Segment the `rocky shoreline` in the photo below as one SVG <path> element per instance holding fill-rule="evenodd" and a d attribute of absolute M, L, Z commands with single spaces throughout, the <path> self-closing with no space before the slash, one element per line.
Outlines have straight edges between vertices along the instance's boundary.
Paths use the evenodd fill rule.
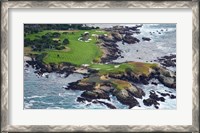
<path fill-rule="evenodd" d="M 77 100 L 78 102 L 80 101 L 82 102 L 87 101 L 91 102 L 92 100 L 101 99 L 105 99 L 110 100 L 111 95 L 116 97 L 119 102 L 125 105 L 129 106 L 129 108 L 135 107 L 136 106 L 140 106 L 136 98 L 138 98 L 142 99 L 145 94 L 143 90 L 135 85 L 135 83 L 148 84 L 149 84 L 151 79 L 157 79 L 159 82 L 153 85 L 162 84 L 172 89 L 176 89 L 176 77 L 173 72 L 167 70 L 162 68 L 158 68 L 160 69 L 156 69 L 149 74 L 149 76 L 140 75 L 139 77 L 132 73 L 132 74 L 125 73 L 123 74 L 116 74 L 108 75 L 108 76 L 107 80 L 95 81 L 89 81 L 91 80 L 86 81 L 82 80 L 72 83 L 71 83 L 64 89 L 79 90 L 85 90 Z M 158 97 L 156 93 L 152 91 L 148 99 L 144 99 L 143 101 L 144 105 L 149 106 L 154 105 L 156 109 L 160 107 L 156 106 L 158 105 L 158 101 L 164 102 L 165 98 L 164 97 L 168 96 L 172 99 L 176 98 L 175 97 L 174 95 L 170 95 L 169 93 L 164 93 L 156 92 L 162 95 L 162 97 Z M 131 84 L 121 89 L 116 89 L 114 84 L 113 83 L 113 79 L 115 82 L 115 80 L 119 81 L 123 83 L 129 84 Z"/>

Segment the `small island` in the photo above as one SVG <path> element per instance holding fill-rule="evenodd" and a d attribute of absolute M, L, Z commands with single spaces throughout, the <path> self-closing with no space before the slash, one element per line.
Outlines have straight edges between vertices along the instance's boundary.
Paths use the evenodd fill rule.
<path fill-rule="evenodd" d="M 141 35 L 142 33 L 141 29 L 144 25 L 140 24 L 125 26 L 127 25 L 115 25 L 104 27 L 96 25 L 80 24 L 24 24 L 24 50 L 25 72 L 31 69 L 38 78 L 47 81 L 46 86 L 44 86 L 38 82 L 37 85 L 44 89 L 43 92 L 45 96 L 45 89 L 51 102 L 56 108 L 56 104 L 52 102 L 59 100 L 59 98 L 51 100 L 51 96 L 55 97 L 65 94 L 69 92 L 76 92 L 76 96 L 75 101 L 70 101 L 86 106 L 83 108 L 86 108 L 92 104 L 102 106 L 108 109 L 122 109 L 114 104 L 113 103 L 117 102 L 124 108 L 134 109 L 136 107 L 141 108 L 141 101 L 144 106 L 159 109 L 159 105 L 167 99 L 176 99 L 176 95 L 170 91 L 176 92 L 176 71 L 172 68 L 176 68 L 176 54 L 172 53 L 158 57 L 153 60 L 145 60 L 140 57 L 136 60 L 134 60 L 135 57 L 128 59 L 122 54 L 127 52 L 120 47 L 134 47 L 143 44 L 147 45 L 151 43 L 153 34 L 156 34 L 153 36 L 162 36 L 159 34 L 166 34 L 163 29 L 162 29 L 156 33 L 150 32 L 148 36 Z M 48 80 L 50 80 L 50 75 L 55 73 L 62 76 L 62 79 L 70 79 L 69 77 L 74 74 L 78 74 L 83 76 L 79 79 L 67 83 L 55 89 L 60 89 L 63 93 L 59 91 L 48 91 Z M 149 85 L 166 87 L 169 90 L 160 91 L 152 89 L 147 92 L 141 87 Z M 31 105 L 35 104 L 35 108 L 44 108 L 42 107 L 42 93 L 35 103 L 28 98 L 24 99 Z M 29 89 L 28 84 L 25 88 L 25 97 L 32 97 Z M 25 78 L 27 83 L 32 80 L 26 73 Z M 134 53 L 142 54 L 139 49 L 134 49 Z M 66 105 L 65 109 L 71 109 Z M 44 106 L 48 109 L 48 104 Z M 65 97 L 65 99 L 70 99 L 69 97 Z M 148 53 L 150 57 L 152 53 Z M 60 80 L 58 79 L 54 84 Z M 59 101 L 60 106 L 61 101 Z M 41 105 L 36 105 L 41 103 Z"/>

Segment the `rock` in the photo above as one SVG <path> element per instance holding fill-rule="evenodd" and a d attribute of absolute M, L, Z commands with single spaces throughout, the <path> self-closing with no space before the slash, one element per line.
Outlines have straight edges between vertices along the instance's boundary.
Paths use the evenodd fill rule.
<path fill-rule="evenodd" d="M 28 61 L 30 60 L 26 61 L 26 63 L 27 63 L 33 67 L 34 67 L 35 63 L 35 61 L 34 60 Z"/>
<path fill-rule="evenodd" d="M 143 90 L 137 87 L 132 85 L 131 87 L 125 89 L 130 93 L 130 94 L 137 98 L 143 99 L 142 98 L 142 96 L 145 96 L 145 94 Z"/>
<path fill-rule="evenodd" d="M 104 91 L 99 89 L 94 89 L 96 90 L 88 91 L 84 91 L 81 95 L 81 97 L 83 97 L 91 99 L 106 99 L 110 100 L 109 94 Z"/>
<path fill-rule="evenodd" d="M 150 96 L 149 97 L 153 99 L 158 100 L 158 95 L 154 92 L 156 91 L 152 90 L 150 92 Z"/>
<path fill-rule="evenodd" d="M 164 65 L 162 66 L 169 67 L 175 67 L 176 65 L 176 63 L 174 61 L 170 60 L 164 60 L 166 61 L 162 61 L 164 62 L 160 64 Z"/>
<path fill-rule="evenodd" d="M 122 26 L 113 26 L 112 29 L 115 30 L 121 30 L 125 28 Z"/>
<path fill-rule="evenodd" d="M 87 91 L 92 90 L 94 89 L 94 85 L 96 84 L 88 82 L 86 83 L 82 83 L 79 81 L 75 82 L 69 83 L 67 88 L 64 89 L 69 90 L 69 89 L 74 90 L 89 90 Z"/>
<path fill-rule="evenodd" d="M 164 102 L 165 100 L 166 99 L 162 97 L 158 97 L 158 95 L 154 92 L 156 91 L 152 91 L 151 89 L 149 98 L 153 99 L 157 101 L 160 101 Z"/>
<path fill-rule="evenodd" d="M 129 31 L 125 31 L 125 34 L 128 35 L 133 35 L 133 32 Z"/>
<path fill-rule="evenodd" d="M 26 66 L 28 69 L 29 65 L 30 64 L 25 64 L 25 68 Z"/>
<path fill-rule="evenodd" d="M 170 97 L 171 99 L 175 99 L 177 97 L 175 95 L 171 94 Z"/>
<path fill-rule="evenodd" d="M 111 48 L 116 46 L 117 48 L 117 45 L 113 42 L 104 42 L 103 46 L 104 45 L 106 47 L 107 47 Z"/>
<path fill-rule="evenodd" d="M 176 55 L 175 54 L 171 54 L 171 55 L 164 56 L 160 58 L 158 58 L 158 60 L 160 63 L 162 65 L 166 67 L 175 67 L 176 65 Z"/>
<path fill-rule="evenodd" d="M 165 92 L 173 93 L 171 91 L 165 90 Z"/>
<path fill-rule="evenodd" d="M 116 107 L 110 103 L 104 102 L 105 101 L 101 101 L 95 100 L 97 101 L 91 101 L 94 103 L 98 103 L 106 105 L 108 108 L 112 109 L 116 109 Z"/>
<path fill-rule="evenodd" d="M 99 89 L 104 91 L 104 92 L 108 93 L 114 90 L 115 89 L 111 86 L 107 85 L 102 85 L 102 87 L 101 85 Z"/>
<path fill-rule="evenodd" d="M 144 85 L 148 85 L 149 84 L 148 81 L 148 77 L 143 74 L 139 76 L 139 78 L 140 82 L 144 84 Z"/>
<path fill-rule="evenodd" d="M 160 97 L 159 100 L 160 101 L 165 102 L 165 98 L 164 97 Z"/>
<path fill-rule="evenodd" d="M 110 100 L 109 93 L 108 93 L 105 91 L 100 89 L 96 89 L 92 92 L 94 92 L 98 94 L 98 99 L 106 99 Z"/>
<path fill-rule="evenodd" d="M 134 31 L 138 31 L 138 28 L 142 27 L 142 25 L 138 25 L 134 26 L 128 28 Z"/>
<path fill-rule="evenodd" d="M 165 69 L 161 67 L 157 70 L 157 71 L 159 75 L 157 77 L 158 80 L 164 85 L 170 88 L 174 88 L 175 90 L 176 86 L 176 73 L 169 70 Z"/>
<path fill-rule="evenodd" d="M 98 94 L 92 91 L 84 91 L 81 95 L 81 97 L 92 99 L 97 99 L 98 98 Z"/>
<path fill-rule="evenodd" d="M 101 39 L 105 42 L 111 42 L 116 43 L 116 41 L 114 37 L 110 35 L 108 36 L 102 35 L 98 37 Z"/>
<path fill-rule="evenodd" d="M 156 106 L 160 104 L 154 99 L 148 98 L 149 99 L 144 99 L 143 102 L 145 106 L 150 106 L 154 105 L 155 108 L 158 109 L 158 106 Z"/>
<path fill-rule="evenodd" d="M 155 82 L 151 82 L 151 84 L 156 85 L 157 85 L 159 84 Z"/>
<path fill-rule="evenodd" d="M 117 98 L 120 103 L 121 101 L 121 103 L 129 106 L 129 108 L 131 108 L 135 106 L 138 106 L 139 104 L 139 103 L 133 96 L 129 94 L 127 90 L 124 89 L 120 90 L 115 89 L 113 92 L 113 95 L 117 97 L 115 98 Z"/>
<path fill-rule="evenodd" d="M 76 101 L 79 102 L 83 102 L 84 104 L 85 100 L 85 99 L 81 97 L 78 97 Z"/>
<path fill-rule="evenodd" d="M 162 75 L 161 74 L 158 78 L 159 81 L 164 85 L 170 88 L 171 88 L 175 89 L 176 87 L 176 83 L 175 79 L 171 77 L 167 77 Z"/>
<path fill-rule="evenodd" d="M 78 102 L 85 103 L 85 101 L 87 101 L 91 102 L 91 99 L 87 99 L 82 97 L 78 97 L 76 101 Z"/>
<path fill-rule="evenodd" d="M 126 35 L 123 37 L 123 41 L 129 44 L 132 44 L 140 42 L 140 40 L 130 35 Z"/>
<path fill-rule="evenodd" d="M 161 67 L 156 71 L 160 73 L 158 74 L 168 77 L 175 77 L 177 75 L 175 73 L 169 70 L 165 69 Z"/>
<path fill-rule="evenodd" d="M 116 41 L 122 41 L 122 35 L 117 32 L 113 32 L 111 33 L 113 37 L 114 37 Z"/>
<path fill-rule="evenodd" d="M 170 96 L 170 94 L 168 93 L 162 93 L 157 91 L 157 93 L 158 93 L 163 96 L 165 97 L 166 96 Z"/>
<path fill-rule="evenodd" d="M 145 41 L 150 41 L 151 39 L 147 37 L 142 37 L 142 40 Z"/>
<path fill-rule="evenodd" d="M 126 70 L 126 71 L 125 75 L 122 75 L 121 79 L 131 81 L 129 82 L 140 83 L 140 81 L 139 77 L 135 74 L 133 72 L 129 71 Z"/>
<path fill-rule="evenodd" d="M 113 42 L 104 42 L 102 46 L 106 49 L 106 52 L 104 54 L 106 55 L 102 58 L 101 59 L 101 63 L 113 62 L 111 61 L 115 60 L 120 56 L 121 52 L 118 48 L 118 45 Z"/>

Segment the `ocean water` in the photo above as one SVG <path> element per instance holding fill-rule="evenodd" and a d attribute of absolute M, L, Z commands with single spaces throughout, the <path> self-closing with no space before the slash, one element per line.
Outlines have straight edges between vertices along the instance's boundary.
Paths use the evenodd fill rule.
<path fill-rule="evenodd" d="M 72 74 L 65 78 L 64 75 L 59 74 L 55 73 L 48 73 L 48 78 L 44 76 L 39 76 L 33 72 L 36 71 L 30 66 L 31 67 L 26 67 L 24 71 L 24 109 L 108 109 L 105 105 L 99 104 L 95 104 L 87 102 L 88 103 L 80 103 L 75 100 L 81 95 L 83 91 L 75 90 L 67 90 L 62 87 L 69 85 L 68 84 L 68 83 L 75 82 L 83 78 L 84 78 L 84 76 L 76 73 Z M 127 108 L 127 106 L 123 105 L 119 102 L 117 101 L 116 97 L 111 96 L 111 101 L 101 99 L 100 101 L 106 101 L 106 102 L 114 104 L 116 107 L 121 108 Z M 46 73 L 42 75 L 46 75 L 47 73 Z"/>
<path fill-rule="evenodd" d="M 105 105 L 99 104 L 95 104 L 87 102 L 85 103 L 80 103 L 76 101 L 77 97 L 80 96 L 83 91 L 73 90 L 66 90 L 62 87 L 68 85 L 68 83 L 74 82 L 82 79 L 84 76 L 76 73 L 72 74 L 65 78 L 64 75 L 59 74 L 55 73 L 47 73 L 42 76 L 39 76 L 33 72 L 36 71 L 31 67 L 24 67 L 24 109 L 109 109 Z M 140 29 L 142 34 L 134 35 L 141 40 L 140 43 L 134 44 L 128 45 L 130 44 L 123 45 L 122 43 L 118 43 L 119 47 L 122 51 L 122 55 L 125 58 L 119 58 L 113 62 L 135 61 L 146 62 L 153 61 L 159 57 L 171 54 L 176 54 L 176 24 L 144 24 Z M 147 99 L 149 96 L 149 91 L 152 90 L 163 92 L 169 91 L 176 96 L 176 91 L 160 84 L 156 86 L 151 84 L 147 85 L 135 84 L 139 87 L 143 89 L 146 94 L 142 99 Z M 160 102 L 159 109 L 176 109 L 176 99 L 171 99 L 167 96 L 165 102 Z M 114 96 L 109 96 L 111 97 L 111 101 L 100 99 L 101 101 L 105 101 L 114 105 L 120 109 L 127 109 L 128 107 L 120 103 Z M 135 107 L 132 109 L 156 109 L 152 106 L 148 107 L 144 105 L 141 99 L 137 99 L 140 104 L 140 107 Z M 98 26 L 103 28 L 113 26 L 113 24 L 90 24 L 93 26 Z M 149 42 L 142 41 L 141 37 L 148 37 L 152 40 Z M 119 24 L 122 25 L 134 25 L 136 24 Z M 173 72 L 177 68 L 172 68 Z M 46 74 L 48 74 L 48 78 L 45 77 Z M 161 34 L 157 33 L 161 31 Z M 152 35 L 149 33 L 152 32 Z"/>
<path fill-rule="evenodd" d="M 145 24 L 140 28 L 141 34 L 135 34 L 134 36 L 140 40 L 140 42 L 135 44 L 125 45 L 124 45 L 120 42 L 118 43 L 119 47 L 122 51 L 122 53 L 121 55 L 125 57 L 123 58 L 118 58 L 115 62 L 135 61 L 142 62 L 151 62 L 149 61 L 155 62 L 153 61 L 157 59 L 157 57 L 160 57 L 171 54 L 176 54 L 176 25 L 174 24 L 166 25 L 162 24 L 154 25 L 149 24 Z M 142 37 L 147 37 L 151 39 L 150 41 L 142 41 Z"/>

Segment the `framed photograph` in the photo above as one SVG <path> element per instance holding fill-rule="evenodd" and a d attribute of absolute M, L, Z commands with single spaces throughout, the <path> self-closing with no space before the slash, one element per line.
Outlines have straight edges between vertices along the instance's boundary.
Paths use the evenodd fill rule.
<path fill-rule="evenodd" d="M 199 25 L 199 3 L 193 1 L 189 2 L 183 1 L 158 2 L 118 1 L 44 1 L 40 2 L 34 1 L 6 1 L 1 3 L 1 75 L 2 79 L 1 90 L 1 132 L 72 132 L 81 131 L 90 132 L 94 131 L 113 132 L 145 132 L 149 131 L 170 132 L 174 131 L 179 132 L 199 132 L 199 126 Z"/>

